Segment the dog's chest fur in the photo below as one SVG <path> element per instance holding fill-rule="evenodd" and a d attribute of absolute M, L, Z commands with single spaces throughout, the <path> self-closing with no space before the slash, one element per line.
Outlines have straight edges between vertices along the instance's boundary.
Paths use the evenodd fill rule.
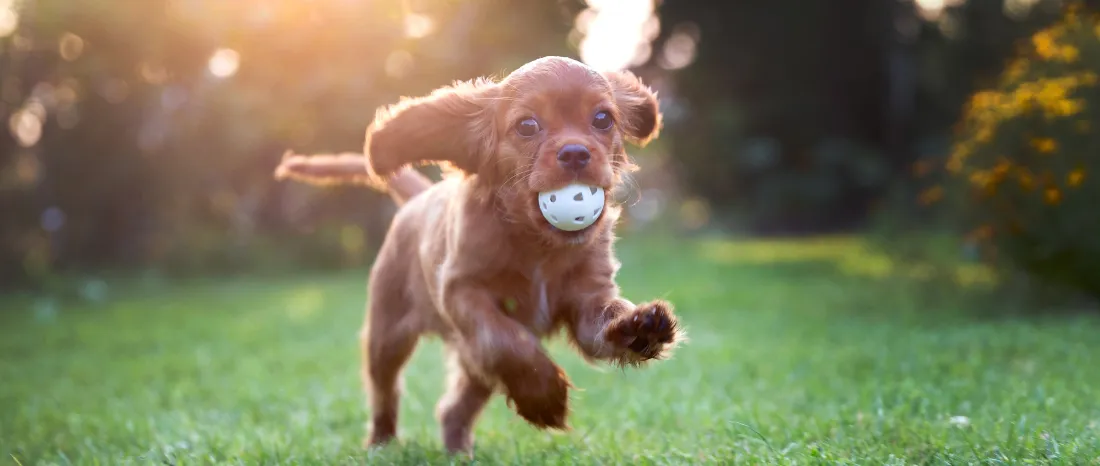
<path fill-rule="evenodd" d="M 545 262 L 528 268 L 503 271 L 489 286 L 497 298 L 501 311 L 522 324 L 536 334 L 541 335 L 551 332 L 559 321 L 558 311 L 561 306 L 558 294 L 561 289 L 561 280 Z"/>

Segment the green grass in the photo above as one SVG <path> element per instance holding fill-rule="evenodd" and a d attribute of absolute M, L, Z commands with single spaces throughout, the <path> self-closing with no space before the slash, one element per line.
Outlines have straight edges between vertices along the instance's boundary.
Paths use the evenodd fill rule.
<path fill-rule="evenodd" d="M 1018 464 L 1029 463 L 1097 464 L 1100 453 L 1100 319 L 1082 316 L 1024 320 L 979 318 L 940 299 L 934 309 L 921 304 L 936 288 L 911 288 L 877 274 L 859 274 L 859 263 L 880 261 L 846 240 L 750 243 L 700 241 L 678 245 L 634 240 L 623 242 L 621 281 L 628 296 L 639 301 L 661 295 L 675 302 L 692 338 L 672 359 L 638 371 L 588 367 L 561 342 L 550 346 L 576 383 L 571 434 L 544 434 L 525 425 L 496 398 L 477 428 L 477 462 L 487 464 L 793 464 Z M 0 464 L 446 464 L 432 413 L 443 379 L 438 342 L 424 342 L 408 368 L 401 422 L 401 443 L 373 452 L 359 448 L 366 416 L 357 374 L 356 333 L 362 319 L 364 271 L 274 279 L 233 279 L 181 284 L 135 281 L 112 285 L 102 302 L 54 301 L 22 296 L 0 298 Z M 966 416 L 970 425 L 951 423 L 954 416 Z"/>

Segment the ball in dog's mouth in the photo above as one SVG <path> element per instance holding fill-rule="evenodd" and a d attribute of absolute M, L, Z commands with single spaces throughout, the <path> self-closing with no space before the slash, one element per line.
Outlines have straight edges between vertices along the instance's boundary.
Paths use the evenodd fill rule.
<path fill-rule="evenodd" d="M 603 212 L 605 197 L 604 189 L 598 186 L 594 186 L 576 183 L 557 189 L 538 193 L 539 208 L 544 218 L 553 226 L 558 229 L 569 232 L 580 231 L 594 224 Z"/>

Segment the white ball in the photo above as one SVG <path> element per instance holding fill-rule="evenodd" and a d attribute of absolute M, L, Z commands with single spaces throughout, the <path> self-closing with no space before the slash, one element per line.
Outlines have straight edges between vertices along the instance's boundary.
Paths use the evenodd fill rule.
<path fill-rule="evenodd" d="M 571 184 L 560 189 L 539 193 L 539 206 L 544 217 L 552 225 L 559 229 L 566 231 L 579 231 L 595 223 L 602 213 L 604 207 L 605 195 L 603 188 L 596 186 L 591 186 L 580 184 Z"/>

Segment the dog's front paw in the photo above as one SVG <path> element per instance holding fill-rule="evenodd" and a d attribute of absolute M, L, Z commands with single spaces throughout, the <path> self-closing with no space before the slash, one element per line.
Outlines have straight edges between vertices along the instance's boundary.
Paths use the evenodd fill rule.
<path fill-rule="evenodd" d="M 569 411 L 568 404 L 569 390 L 572 386 L 563 370 L 543 355 L 534 364 L 518 367 L 513 367 L 500 373 L 508 403 L 520 416 L 537 428 L 546 429 L 568 430 L 566 419 Z"/>
<path fill-rule="evenodd" d="M 633 311 L 624 314 L 610 324 L 605 333 L 605 339 L 628 351 L 633 361 L 642 361 L 666 358 L 680 338 L 681 332 L 676 318 L 669 303 L 659 300 L 637 306 Z"/>

